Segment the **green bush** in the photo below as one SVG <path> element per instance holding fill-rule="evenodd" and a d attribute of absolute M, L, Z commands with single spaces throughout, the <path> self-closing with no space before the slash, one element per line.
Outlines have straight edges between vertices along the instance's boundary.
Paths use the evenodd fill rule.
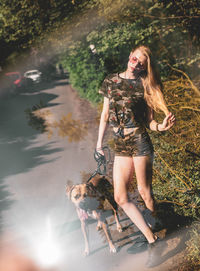
<path fill-rule="evenodd" d="M 97 103 L 100 99 L 97 91 L 100 86 L 100 84 L 103 80 L 105 76 L 105 71 L 104 67 L 99 59 L 97 55 L 93 54 L 92 53 L 89 47 L 89 45 L 86 41 L 82 41 L 75 47 L 70 49 L 63 57 L 62 63 L 65 69 L 67 69 L 70 75 L 70 82 L 73 87 L 79 92 L 80 96 L 85 98 L 93 102 L 93 103 Z"/>

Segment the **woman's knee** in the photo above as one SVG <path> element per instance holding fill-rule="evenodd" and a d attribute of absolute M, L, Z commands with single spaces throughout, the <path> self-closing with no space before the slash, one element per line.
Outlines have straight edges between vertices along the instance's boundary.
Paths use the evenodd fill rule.
<path fill-rule="evenodd" d="M 117 204 L 121 207 L 128 202 L 128 200 L 127 196 L 117 195 L 115 195 L 114 198 Z"/>

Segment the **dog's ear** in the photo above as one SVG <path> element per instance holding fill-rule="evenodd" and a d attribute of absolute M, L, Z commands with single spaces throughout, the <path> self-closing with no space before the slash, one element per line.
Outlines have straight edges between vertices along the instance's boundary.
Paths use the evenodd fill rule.
<path fill-rule="evenodd" d="M 71 193 L 73 189 L 75 186 L 76 185 L 66 185 L 66 194 L 69 200 L 70 198 L 71 200 Z"/>

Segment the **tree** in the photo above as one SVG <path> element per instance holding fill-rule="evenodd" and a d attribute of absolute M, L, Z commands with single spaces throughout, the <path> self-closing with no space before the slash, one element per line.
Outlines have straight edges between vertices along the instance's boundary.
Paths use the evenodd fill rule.
<path fill-rule="evenodd" d="M 39 47 L 48 42 L 48 38 L 49 38 L 52 31 L 58 29 L 72 18 L 77 12 L 82 10 L 86 1 L 82 1 L 48 0 L 1 0 L 0 3 L 1 14 L 0 21 L 1 26 L 0 31 L 0 40 L 3 40 L 2 47 L 6 48 L 7 50 L 6 56 L 14 52 L 20 53 L 28 48 L 31 48 L 33 45 Z"/>

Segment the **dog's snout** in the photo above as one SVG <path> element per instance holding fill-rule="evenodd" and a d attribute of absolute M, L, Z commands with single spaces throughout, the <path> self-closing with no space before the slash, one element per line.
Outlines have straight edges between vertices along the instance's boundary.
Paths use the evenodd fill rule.
<path fill-rule="evenodd" d="M 79 194 L 75 195 L 74 197 L 76 200 L 80 198 L 81 195 Z"/>
<path fill-rule="evenodd" d="M 83 196 L 84 198 L 87 197 L 87 193 L 84 193 Z"/>

